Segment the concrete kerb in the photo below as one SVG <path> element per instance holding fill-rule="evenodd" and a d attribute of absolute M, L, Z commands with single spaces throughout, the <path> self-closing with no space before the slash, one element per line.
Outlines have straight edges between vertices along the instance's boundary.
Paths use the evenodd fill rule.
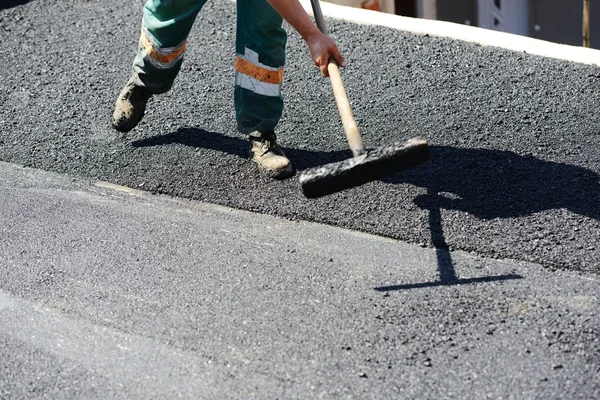
<path fill-rule="evenodd" d="M 600 66 L 600 50 L 560 44 L 513 34 L 501 32 L 443 21 L 430 20 L 406 17 L 334 4 L 321 2 L 323 16 L 350 22 L 369 25 L 376 25 L 419 34 L 426 34 L 434 36 L 450 38 L 475 43 L 486 46 L 498 47 L 518 52 L 524 52 L 535 55 L 593 65 Z M 310 0 L 299 0 L 310 15 L 313 15 Z"/>

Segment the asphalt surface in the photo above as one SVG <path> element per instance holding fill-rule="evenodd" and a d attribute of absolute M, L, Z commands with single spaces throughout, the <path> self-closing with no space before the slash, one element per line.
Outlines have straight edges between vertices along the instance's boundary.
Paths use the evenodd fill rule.
<path fill-rule="evenodd" d="M 130 135 L 117 134 L 109 125 L 114 100 L 128 76 L 137 45 L 142 1 L 16 0 L 0 5 L 0 162 L 0 189 L 0 398 L 428 398 L 599 398 L 598 275 L 600 264 L 600 137 L 598 68 L 454 41 L 331 20 L 327 21 L 348 62 L 343 79 L 366 144 L 373 148 L 419 135 L 430 140 L 432 159 L 420 167 L 315 201 L 303 198 L 297 177 L 282 182 L 265 179 L 246 157 L 247 141 L 236 133 L 232 97 L 235 26 L 234 4 L 224 0 L 207 3 L 191 35 L 183 70 L 171 93 L 151 99 L 145 120 Z M 328 82 L 320 77 L 298 35 L 290 31 L 285 83 L 286 106 L 278 137 L 299 170 L 350 157 Z M 93 183 L 100 180 L 180 198 L 121 193 Z M 214 204 L 190 203 L 182 197 Z"/>
<path fill-rule="evenodd" d="M 349 65 L 343 76 L 366 145 L 373 148 L 418 135 L 431 143 L 432 161 L 415 169 L 319 200 L 308 200 L 302 196 L 297 178 L 275 183 L 263 178 L 246 158 L 247 141 L 236 133 L 232 94 L 235 27 L 234 3 L 216 0 L 205 7 L 191 35 L 185 66 L 171 93 L 152 99 L 145 120 L 130 135 L 119 135 L 108 126 L 114 100 L 128 76 L 139 33 L 141 0 L 110 4 L 103 1 L 39 0 L 0 11 L 0 51 L 4 61 L 0 76 L 0 159 L 31 167 L 92 177 L 146 190 L 299 220 L 315 221 L 421 244 L 470 251 L 489 256 L 532 261 L 553 268 L 598 272 L 600 265 L 600 119 L 597 111 L 600 100 L 600 68 L 537 57 L 440 38 L 413 35 L 389 29 L 330 21 L 332 35 L 337 38 Z M 287 104 L 278 137 L 299 170 L 350 157 L 328 81 L 321 78 L 309 59 L 307 48 L 293 32 L 288 45 L 288 65 L 284 86 Z M 430 221 L 431 212 L 441 215 L 438 221 Z"/>
<path fill-rule="evenodd" d="M 531 263 L 490 259 L 459 251 L 448 252 L 313 223 L 297 222 L 208 204 L 126 191 L 66 176 L 0 163 L 0 256 L 0 399 L 62 398 L 319 399 L 349 398 L 364 399 L 426 398 L 431 399 L 597 399 L 600 395 L 599 373 L 600 363 L 598 275 L 566 271 L 549 272 L 542 266 Z"/>

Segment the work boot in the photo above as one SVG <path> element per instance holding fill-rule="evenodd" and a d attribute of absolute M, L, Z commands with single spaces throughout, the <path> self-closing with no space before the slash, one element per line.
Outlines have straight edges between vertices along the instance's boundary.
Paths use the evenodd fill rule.
<path fill-rule="evenodd" d="M 115 129 L 122 132 L 129 132 L 140 122 L 144 115 L 147 101 L 152 95 L 146 88 L 136 85 L 133 75 L 128 81 L 116 101 L 113 116 L 112 124 Z"/>
<path fill-rule="evenodd" d="M 276 179 L 284 179 L 293 175 L 294 171 L 293 167 L 290 161 L 276 142 L 276 137 L 274 133 L 262 134 L 259 132 L 254 132 L 249 135 L 250 145 L 250 158 L 270 177 Z"/>

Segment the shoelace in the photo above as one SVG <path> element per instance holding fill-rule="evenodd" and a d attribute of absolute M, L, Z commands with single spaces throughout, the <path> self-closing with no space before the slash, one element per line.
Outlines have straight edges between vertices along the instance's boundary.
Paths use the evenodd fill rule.
<path fill-rule="evenodd" d="M 270 152 L 273 152 L 273 150 L 275 147 L 271 145 L 271 141 L 266 139 L 262 139 L 261 142 L 261 148 L 262 152 L 261 156 L 262 156 Z"/>
<path fill-rule="evenodd" d="M 262 152 L 260 156 L 264 156 L 266 154 L 270 152 L 272 152 L 276 153 L 274 150 L 276 149 L 276 145 L 275 138 L 267 138 L 261 137 L 263 138 L 253 138 L 252 140 L 256 141 L 260 141 L 260 147 Z"/>

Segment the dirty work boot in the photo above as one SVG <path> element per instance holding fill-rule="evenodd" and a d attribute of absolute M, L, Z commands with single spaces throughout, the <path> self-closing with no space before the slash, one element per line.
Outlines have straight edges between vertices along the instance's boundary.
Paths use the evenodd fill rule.
<path fill-rule="evenodd" d="M 146 88 L 136 85 L 133 77 L 131 77 L 121 92 L 116 102 L 113 117 L 112 124 L 115 129 L 122 132 L 129 132 L 140 122 L 144 115 L 147 101 L 153 95 L 146 90 Z"/>
<path fill-rule="evenodd" d="M 276 179 L 284 179 L 292 176 L 294 172 L 293 167 L 290 161 L 276 142 L 276 137 L 274 133 L 262 134 L 259 132 L 253 132 L 249 135 L 250 145 L 250 156 L 269 177 Z"/>

